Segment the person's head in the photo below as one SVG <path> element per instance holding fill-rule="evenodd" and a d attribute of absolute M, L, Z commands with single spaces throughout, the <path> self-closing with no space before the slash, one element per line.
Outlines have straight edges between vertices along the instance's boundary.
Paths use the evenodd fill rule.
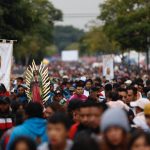
<path fill-rule="evenodd" d="M 8 113 L 9 111 L 10 105 L 10 101 L 9 97 L 0 97 L 0 113 Z"/>
<path fill-rule="evenodd" d="M 124 139 L 125 139 L 129 130 L 129 125 L 128 120 L 126 114 L 122 109 L 115 108 L 111 108 L 109 109 L 105 112 L 104 113 L 102 117 L 100 127 L 101 127 L 101 131 L 105 141 L 108 145 L 112 145 L 112 147 L 119 146 L 123 144 L 124 143 Z"/>
<path fill-rule="evenodd" d="M 130 104 L 130 102 L 138 100 L 137 99 L 137 88 L 133 87 L 128 87 L 127 90 L 127 99 L 126 103 L 129 104 Z"/>
<path fill-rule="evenodd" d="M 91 79 L 88 79 L 85 84 L 85 88 L 88 90 L 90 90 L 92 86 L 92 82 L 93 83 Z"/>
<path fill-rule="evenodd" d="M 18 111 L 23 111 L 25 109 L 25 105 L 17 101 L 13 101 L 15 102 L 11 103 L 11 107 L 12 111 L 14 114 Z"/>
<path fill-rule="evenodd" d="M 55 93 L 53 100 L 59 102 L 63 99 L 63 94 L 61 90 L 56 90 Z"/>
<path fill-rule="evenodd" d="M 97 99 L 99 96 L 99 88 L 97 87 L 92 87 L 91 89 L 90 96 L 89 97 Z"/>
<path fill-rule="evenodd" d="M 18 138 L 17 137 L 11 145 L 10 148 L 12 150 L 36 150 L 36 146 L 35 142 L 31 139 L 26 137 L 19 137 Z"/>
<path fill-rule="evenodd" d="M 146 86 L 149 87 L 150 87 L 150 80 L 149 78 L 146 82 Z"/>
<path fill-rule="evenodd" d="M 38 70 L 34 70 L 33 73 L 34 76 L 37 76 L 39 74 Z"/>
<path fill-rule="evenodd" d="M 109 92 L 108 94 L 107 101 L 115 101 L 119 100 L 119 96 L 117 92 Z"/>
<path fill-rule="evenodd" d="M 144 112 L 145 117 L 147 125 L 150 127 L 150 104 L 146 104 L 148 105 L 145 105 Z"/>
<path fill-rule="evenodd" d="M 72 150 L 99 150 L 99 146 L 97 142 L 96 142 L 94 138 L 93 138 L 86 132 L 80 132 L 77 136 L 74 141 L 74 143 L 71 149 Z"/>
<path fill-rule="evenodd" d="M 102 82 L 102 81 L 98 76 L 94 81 L 94 86 L 97 86 L 101 84 Z M 102 79 L 106 80 L 105 77 Z"/>
<path fill-rule="evenodd" d="M 54 84 L 51 83 L 50 86 L 50 90 L 51 92 L 54 91 Z"/>
<path fill-rule="evenodd" d="M 150 91 L 148 91 L 147 93 L 147 97 L 150 101 Z"/>
<path fill-rule="evenodd" d="M 86 102 L 82 102 L 81 106 L 80 104 L 79 115 L 79 120 L 80 124 L 81 124 L 86 127 L 90 126 L 89 125 L 90 113 L 90 107 L 89 103 L 85 101 Z"/>
<path fill-rule="evenodd" d="M 75 93 L 78 95 L 82 95 L 84 92 L 83 86 L 79 84 L 75 86 L 77 87 L 76 88 Z"/>
<path fill-rule="evenodd" d="M 107 83 L 104 88 L 106 99 L 108 96 L 109 92 L 111 92 L 113 88 L 111 83 Z"/>
<path fill-rule="evenodd" d="M 104 88 L 105 92 L 109 92 L 112 91 L 113 87 L 111 83 L 107 83 Z"/>
<path fill-rule="evenodd" d="M 121 101 L 122 100 L 125 104 L 127 100 L 127 90 L 123 88 L 119 88 L 118 91 L 118 93 Z"/>
<path fill-rule="evenodd" d="M 71 85 L 71 81 L 67 81 L 66 84 L 66 88 L 69 89 L 70 88 L 72 84 Z"/>
<path fill-rule="evenodd" d="M 17 80 L 17 85 L 19 85 L 23 84 L 24 79 L 21 77 L 19 77 L 15 80 Z"/>
<path fill-rule="evenodd" d="M 79 113 L 80 105 L 83 103 L 81 101 L 77 99 L 73 99 L 73 101 L 72 99 L 68 105 L 68 109 L 67 107 L 68 112 L 73 120 L 75 122 L 79 122 Z"/>
<path fill-rule="evenodd" d="M 23 86 L 19 85 L 17 90 L 18 92 L 18 96 L 21 96 L 25 94 L 25 88 Z"/>
<path fill-rule="evenodd" d="M 58 112 L 57 112 L 51 116 L 48 120 L 47 130 L 47 134 L 50 141 L 51 146 L 57 148 L 65 144 L 68 136 L 68 132 L 70 127 L 70 124 L 67 116 L 66 115 L 66 114 Z"/>
<path fill-rule="evenodd" d="M 150 101 L 148 99 L 144 98 L 141 98 L 136 101 L 130 103 L 130 106 L 135 108 L 136 114 L 143 112 L 146 105 L 149 104 L 150 104 Z"/>
<path fill-rule="evenodd" d="M 99 124 L 101 121 L 101 119 L 102 115 L 107 108 L 107 105 L 103 103 L 97 103 L 92 101 L 88 103 L 92 103 L 88 105 L 90 105 L 90 113 L 89 124 L 90 128 L 95 129 L 99 128 Z"/>
<path fill-rule="evenodd" d="M 141 132 L 137 131 L 139 132 L 135 132 L 132 136 L 129 142 L 128 149 L 131 150 L 149 150 L 150 148 L 150 134 L 148 133 L 147 133 L 140 131 Z"/>
<path fill-rule="evenodd" d="M 138 84 L 138 90 L 141 94 L 142 92 L 143 94 L 144 84 Z"/>
<path fill-rule="evenodd" d="M 41 104 L 36 102 L 31 102 L 28 104 L 27 105 L 25 109 L 25 114 L 27 118 L 35 118 L 35 117 L 39 118 L 43 118 L 43 108 Z"/>
<path fill-rule="evenodd" d="M 117 91 L 117 90 L 120 86 L 120 84 L 118 83 L 113 83 L 113 89 L 111 90 L 116 91 Z"/>
<path fill-rule="evenodd" d="M 47 119 L 53 115 L 57 110 L 54 103 L 52 103 L 50 104 L 45 106 L 44 117 Z"/>
<path fill-rule="evenodd" d="M 7 92 L 5 85 L 1 83 L 0 86 L 0 94 L 3 96 L 2 94 L 5 94 L 6 90 Z"/>

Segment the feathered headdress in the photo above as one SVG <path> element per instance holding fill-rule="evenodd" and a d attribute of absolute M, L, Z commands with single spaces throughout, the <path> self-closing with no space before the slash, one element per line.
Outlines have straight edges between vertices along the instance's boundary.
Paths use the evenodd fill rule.
<path fill-rule="evenodd" d="M 29 66 L 26 71 L 25 75 L 25 79 L 27 87 L 26 93 L 29 100 L 30 101 L 32 101 L 32 95 L 31 84 L 33 80 L 34 76 L 34 71 L 38 71 L 40 80 L 39 83 L 40 81 L 41 96 L 43 104 L 48 100 L 49 96 L 48 93 L 49 95 L 50 89 L 50 81 L 48 73 L 48 68 L 46 67 L 41 63 L 41 64 L 38 69 L 37 64 L 36 66 L 35 62 L 33 59 L 32 65 Z"/>

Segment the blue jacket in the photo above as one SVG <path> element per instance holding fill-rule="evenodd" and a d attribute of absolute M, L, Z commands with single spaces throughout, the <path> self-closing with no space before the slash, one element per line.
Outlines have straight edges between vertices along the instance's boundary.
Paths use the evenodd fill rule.
<path fill-rule="evenodd" d="M 27 103 L 28 102 L 27 99 L 28 99 L 26 94 L 24 94 L 20 96 L 19 95 L 18 99 L 20 103 Z"/>
<path fill-rule="evenodd" d="M 27 119 L 22 125 L 15 127 L 10 137 L 10 138 L 9 142 L 7 146 L 7 150 L 10 150 L 10 146 L 15 139 L 20 136 L 24 136 L 29 137 L 35 141 L 37 142 L 38 138 L 41 142 L 42 143 L 38 143 L 36 144 L 40 144 L 47 141 L 46 128 L 47 121 L 45 119 L 39 118 L 29 118 L 31 119 Z"/>

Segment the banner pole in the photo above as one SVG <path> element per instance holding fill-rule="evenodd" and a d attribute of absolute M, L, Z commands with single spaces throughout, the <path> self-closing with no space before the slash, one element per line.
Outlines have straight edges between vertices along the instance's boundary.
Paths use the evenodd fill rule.
<path fill-rule="evenodd" d="M 0 42 L 3 43 L 12 43 L 13 41 L 13 43 L 18 41 L 16 40 L 12 40 L 4 39 L 0 39 Z"/>

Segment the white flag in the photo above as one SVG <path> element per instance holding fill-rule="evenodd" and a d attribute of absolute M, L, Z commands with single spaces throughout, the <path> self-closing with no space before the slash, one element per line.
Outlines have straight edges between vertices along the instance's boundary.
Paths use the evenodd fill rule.
<path fill-rule="evenodd" d="M 13 47 L 13 43 L 0 43 L 0 83 L 3 83 L 8 91 L 10 90 L 10 81 L 11 69 L 12 59 Z"/>

